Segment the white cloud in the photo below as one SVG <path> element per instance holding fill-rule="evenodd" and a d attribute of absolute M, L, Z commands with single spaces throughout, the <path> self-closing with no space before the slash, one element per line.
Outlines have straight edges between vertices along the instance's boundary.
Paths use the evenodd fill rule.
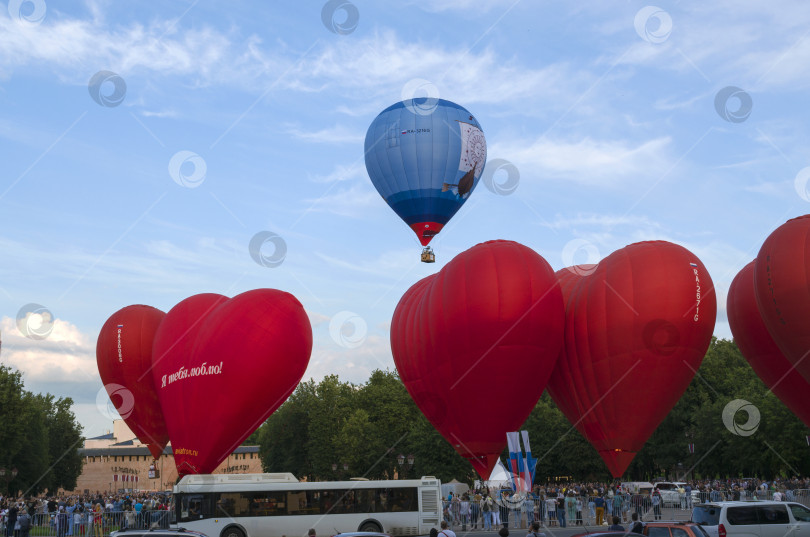
<path fill-rule="evenodd" d="M 135 23 L 112 30 L 101 24 L 101 20 L 49 19 L 39 27 L 24 27 L 3 16 L 0 20 L 0 72 L 8 76 L 21 67 L 43 66 L 53 70 L 68 83 L 86 84 L 96 70 L 107 69 L 127 78 L 140 76 L 145 72 L 183 78 L 185 84 L 194 87 L 221 85 L 259 93 L 266 91 L 270 85 L 302 92 L 320 92 L 341 89 L 370 113 L 398 96 L 408 81 L 422 77 L 437 85 L 441 97 L 468 103 L 509 103 L 522 97 L 553 104 L 588 86 L 593 76 L 565 64 L 550 64 L 533 69 L 513 59 L 501 57 L 489 49 L 478 52 L 468 50 L 465 46 L 449 49 L 436 44 L 407 40 L 390 30 L 380 31 L 361 39 L 342 40 L 329 44 L 314 44 L 312 51 L 292 50 L 283 45 L 268 46 L 255 36 L 244 39 L 207 26 L 180 31 L 167 21 L 145 24 Z M 334 132 L 323 131 L 308 133 L 301 131 L 298 135 L 315 140 L 334 141 Z M 339 137 L 341 142 L 354 141 L 359 134 L 347 131 Z M 339 113 L 351 113 L 354 107 L 339 106 Z M 154 115 L 172 112 L 150 112 Z"/>
<path fill-rule="evenodd" d="M 95 354 L 95 338 L 82 333 L 75 325 L 57 318 L 53 322 L 53 331 L 44 339 L 38 340 L 26 338 L 19 331 L 15 320 L 5 316 L 0 321 L 0 331 L 2 335 L 2 345 L 0 351 L 3 363 L 10 365 L 24 374 L 24 380 L 39 383 L 57 382 L 82 383 L 95 380 L 98 376 Z"/>
<path fill-rule="evenodd" d="M 169 110 L 153 111 L 143 110 L 139 112 L 141 116 L 145 117 L 168 118 L 177 118 L 179 114 L 176 110 Z"/>
<path fill-rule="evenodd" d="M 330 317 L 315 311 L 307 310 L 306 312 L 309 318 L 310 323 L 314 328 L 330 320 Z"/>
<path fill-rule="evenodd" d="M 332 171 L 326 175 L 310 175 L 311 180 L 318 183 L 332 183 L 338 181 L 345 181 L 351 179 L 359 179 L 368 181 L 368 175 L 364 164 L 361 160 L 349 166 L 337 164 Z"/>
<path fill-rule="evenodd" d="M 304 200 L 304 203 L 311 205 L 310 211 L 319 212 L 324 212 L 352 218 L 366 218 L 370 208 L 384 206 L 385 202 L 370 184 L 356 183 L 333 194 L 327 193 L 321 197 Z"/>
<path fill-rule="evenodd" d="M 640 142 L 619 139 L 607 140 L 598 140 L 587 137 L 578 140 L 564 141 L 541 138 L 528 142 L 522 141 L 500 142 L 492 146 L 492 154 L 497 154 L 511 161 L 521 170 L 530 171 L 534 175 L 567 180 L 586 185 L 613 188 L 625 186 L 627 180 L 643 180 L 647 183 L 653 175 L 656 179 L 668 169 L 670 160 L 667 151 L 671 141 L 670 137 L 657 138 Z"/>
<path fill-rule="evenodd" d="M 384 369 L 395 370 L 389 338 L 374 334 L 367 337 L 359 347 L 348 349 L 342 348 L 326 336 L 318 338 L 318 343 L 314 346 L 312 355 L 307 369 L 304 375 L 304 379 L 312 378 L 319 381 L 328 375 L 338 374 L 341 380 L 357 383 L 366 382 L 375 369 Z"/>
<path fill-rule="evenodd" d="M 289 126 L 287 132 L 297 139 L 315 143 L 338 144 L 362 144 L 365 138 L 365 133 L 350 129 L 342 125 L 336 125 L 330 128 L 327 128 L 316 131 L 307 131 L 295 126 Z"/>

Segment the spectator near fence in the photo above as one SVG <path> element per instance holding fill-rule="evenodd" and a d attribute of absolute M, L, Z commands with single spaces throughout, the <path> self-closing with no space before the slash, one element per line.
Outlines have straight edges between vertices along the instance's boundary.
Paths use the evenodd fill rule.
<path fill-rule="evenodd" d="M 600 526 L 602 525 L 605 513 L 605 500 L 600 495 L 596 495 L 594 499 L 595 511 L 596 525 Z"/>

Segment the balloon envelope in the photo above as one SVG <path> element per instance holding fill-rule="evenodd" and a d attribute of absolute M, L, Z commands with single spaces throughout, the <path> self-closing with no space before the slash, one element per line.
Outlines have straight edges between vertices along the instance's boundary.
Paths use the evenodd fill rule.
<path fill-rule="evenodd" d="M 257 289 L 229 298 L 211 294 L 193 296 L 181 302 L 169 311 L 155 338 L 153 375 L 167 423 L 175 460 L 180 475 L 211 472 L 288 398 L 299 382 L 307 366 L 312 347 L 312 333 L 307 315 L 298 300 L 289 293 L 271 289 Z"/>
<path fill-rule="evenodd" d="M 518 430 L 541 396 L 562 344 L 563 307 L 561 293 L 551 268 L 541 256 L 523 245 L 508 241 L 494 241 L 477 245 L 455 257 L 438 273 L 418 281 L 403 295 L 393 315 L 391 331 L 392 353 L 401 379 L 420 410 L 457 452 L 470 461 L 483 480 L 488 478 L 506 444 L 506 432 Z M 483 392 L 497 393 L 494 397 L 480 397 Z"/>
<path fill-rule="evenodd" d="M 146 444 L 154 459 L 159 458 L 169 439 L 165 421 L 152 378 L 152 348 L 154 336 L 165 315 L 162 311 L 147 305 L 131 305 L 116 311 L 104 324 L 99 334 L 96 350 L 97 364 L 102 381 L 113 404 L 121 417 L 142 443 Z"/>
<path fill-rule="evenodd" d="M 599 452 L 614 477 L 621 476 L 635 455 L 685 391 L 698 368 L 710 343 L 716 317 L 716 300 L 709 274 L 697 257 L 682 247 L 663 241 L 635 243 L 615 252 L 602 261 L 591 271 L 571 277 L 574 267 L 563 273 L 577 281 L 568 292 L 564 350 L 549 382 L 549 392 L 565 415 Z"/>
<path fill-rule="evenodd" d="M 727 307 L 728 319 L 735 342 L 743 355 L 763 382 L 794 414 L 810 428 L 810 405 L 807 401 L 807 395 L 810 391 L 810 385 L 781 352 L 765 326 L 757 306 L 754 288 L 754 274 L 756 261 L 752 261 L 737 274 L 731 284 L 727 298 Z"/>
<path fill-rule="evenodd" d="M 810 381 L 810 214 L 787 221 L 773 232 L 764 242 L 757 256 L 754 272 L 755 292 L 759 310 L 766 327 L 783 354 L 803 377 L 806 381 Z"/>
<path fill-rule="evenodd" d="M 486 163 L 486 142 L 479 123 L 468 110 L 452 102 L 439 99 L 412 99 L 394 104 L 379 114 L 369 127 L 365 140 L 365 163 L 370 178 L 376 189 L 394 211 L 412 228 L 423 245 L 427 245 L 464 203 L 476 186 Z"/>

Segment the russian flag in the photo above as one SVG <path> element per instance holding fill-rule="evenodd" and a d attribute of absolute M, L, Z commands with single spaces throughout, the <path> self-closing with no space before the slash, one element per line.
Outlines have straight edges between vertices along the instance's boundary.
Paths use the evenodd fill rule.
<path fill-rule="evenodd" d="M 690 266 L 693 267 L 697 267 L 697 264 L 695 263 L 690 263 Z"/>

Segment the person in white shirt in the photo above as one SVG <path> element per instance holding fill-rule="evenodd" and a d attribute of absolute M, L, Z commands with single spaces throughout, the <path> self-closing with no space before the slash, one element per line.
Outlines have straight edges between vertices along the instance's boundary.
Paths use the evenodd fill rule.
<path fill-rule="evenodd" d="M 456 533 L 449 529 L 447 521 L 442 520 L 441 525 L 441 530 L 438 535 L 440 536 L 438 537 L 456 537 Z"/>

